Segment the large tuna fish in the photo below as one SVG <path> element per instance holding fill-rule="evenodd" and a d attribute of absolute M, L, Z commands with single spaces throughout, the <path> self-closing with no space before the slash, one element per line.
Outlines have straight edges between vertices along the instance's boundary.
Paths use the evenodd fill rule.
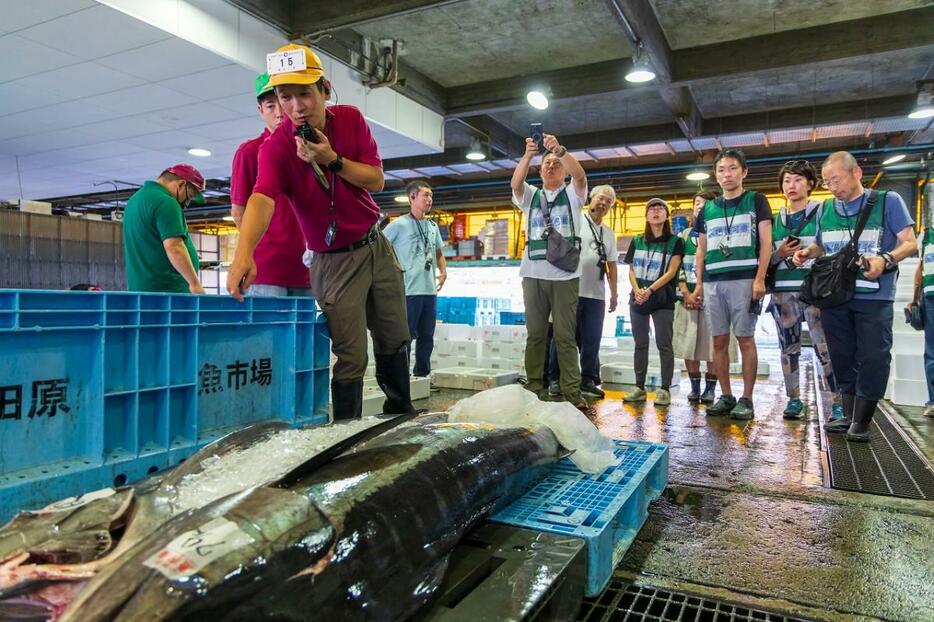
<path fill-rule="evenodd" d="M 282 488 L 257 488 L 174 518 L 90 582 L 63 616 L 62 622 L 153 620 L 397 620 L 407 618 L 429 599 L 442 581 L 449 555 L 464 533 L 499 503 L 513 499 L 534 482 L 535 467 L 558 460 L 558 443 L 549 429 L 506 428 L 471 424 L 440 424 L 404 428 L 385 433 L 323 467 Z"/>

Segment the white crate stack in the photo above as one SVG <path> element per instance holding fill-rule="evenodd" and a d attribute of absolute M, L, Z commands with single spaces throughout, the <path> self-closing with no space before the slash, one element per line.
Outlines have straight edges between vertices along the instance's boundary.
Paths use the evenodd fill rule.
<path fill-rule="evenodd" d="M 905 322 L 903 309 L 913 296 L 913 279 L 919 261 L 917 257 L 907 259 L 901 262 L 897 283 L 893 314 L 893 335 L 892 362 L 886 394 L 886 398 L 897 404 L 915 406 L 924 406 L 928 401 L 927 383 L 923 358 L 924 346 L 924 332 L 917 331 Z"/>
<path fill-rule="evenodd" d="M 433 383 L 438 387 L 477 390 L 481 390 L 515 382 L 520 375 L 524 375 L 524 357 L 526 334 L 525 326 L 517 325 L 470 326 L 459 324 L 439 324 L 436 328 L 433 355 L 431 360 Z"/>
<path fill-rule="evenodd" d="M 500 257 L 509 255 L 509 222 L 505 219 L 488 219 L 478 236 L 483 245 L 483 256 L 488 257 Z"/>

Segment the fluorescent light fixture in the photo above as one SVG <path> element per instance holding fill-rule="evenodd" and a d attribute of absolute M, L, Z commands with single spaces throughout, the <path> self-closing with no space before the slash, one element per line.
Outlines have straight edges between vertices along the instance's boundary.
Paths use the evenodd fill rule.
<path fill-rule="evenodd" d="M 209 157 L 213 154 L 210 150 L 202 148 L 193 147 L 188 149 L 188 153 L 193 156 L 200 157 Z"/>
<path fill-rule="evenodd" d="M 485 160 L 487 156 L 479 139 L 473 138 L 469 149 L 466 155 L 467 160 L 478 161 Z"/>
<path fill-rule="evenodd" d="M 633 83 L 642 83 L 650 81 L 654 79 L 656 75 L 646 57 L 641 43 L 639 43 L 636 53 L 633 59 L 633 66 L 629 72 L 625 76 L 626 81 Z"/>
<path fill-rule="evenodd" d="M 934 104 L 929 104 L 925 105 L 920 105 L 915 108 L 912 112 L 908 114 L 908 117 L 912 119 L 924 119 L 934 117 Z"/>
<path fill-rule="evenodd" d="M 884 160 L 882 163 L 883 166 L 893 164 L 903 160 L 908 156 L 905 154 L 896 154 Z"/>
<path fill-rule="evenodd" d="M 394 202 L 405 204 L 403 203 L 408 203 L 408 199 L 407 196 L 403 195 L 398 195 L 394 197 Z"/>
<path fill-rule="evenodd" d="M 549 104 L 548 98 L 542 91 L 536 90 L 532 90 L 527 93 L 527 102 L 534 108 L 540 110 L 544 110 L 548 108 Z"/>
<path fill-rule="evenodd" d="M 702 181 L 706 180 L 710 178 L 710 174 L 706 172 L 702 171 L 693 171 L 686 174 L 686 179 L 692 181 Z"/>
<path fill-rule="evenodd" d="M 234 222 L 234 220 L 233 216 L 228 215 L 223 217 L 222 220 L 228 222 Z"/>

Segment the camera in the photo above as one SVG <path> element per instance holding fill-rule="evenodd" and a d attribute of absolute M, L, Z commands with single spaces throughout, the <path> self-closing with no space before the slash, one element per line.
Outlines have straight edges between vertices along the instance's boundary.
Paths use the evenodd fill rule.
<path fill-rule="evenodd" d="M 604 280 L 607 270 L 607 259 L 601 256 L 597 263 L 597 268 L 599 273 L 598 276 L 601 281 Z"/>
<path fill-rule="evenodd" d="M 858 272 L 863 266 L 863 256 L 854 256 L 847 262 L 846 268 L 850 271 L 854 273 Z"/>
<path fill-rule="evenodd" d="M 295 135 L 300 137 L 307 142 L 312 143 L 318 143 L 319 141 L 316 131 L 307 122 L 302 125 L 295 128 Z"/>
<path fill-rule="evenodd" d="M 541 239 L 547 241 L 549 238 L 553 229 L 553 227 L 549 225 L 544 228 L 541 235 Z"/>

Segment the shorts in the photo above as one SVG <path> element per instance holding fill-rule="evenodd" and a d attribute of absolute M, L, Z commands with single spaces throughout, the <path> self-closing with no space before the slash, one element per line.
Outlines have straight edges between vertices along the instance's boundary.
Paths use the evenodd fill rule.
<path fill-rule="evenodd" d="M 754 337 L 758 315 L 748 312 L 752 299 L 752 278 L 727 281 L 715 281 L 704 284 L 704 306 L 706 319 L 712 336 L 726 335 L 732 332 L 737 337 Z"/>

